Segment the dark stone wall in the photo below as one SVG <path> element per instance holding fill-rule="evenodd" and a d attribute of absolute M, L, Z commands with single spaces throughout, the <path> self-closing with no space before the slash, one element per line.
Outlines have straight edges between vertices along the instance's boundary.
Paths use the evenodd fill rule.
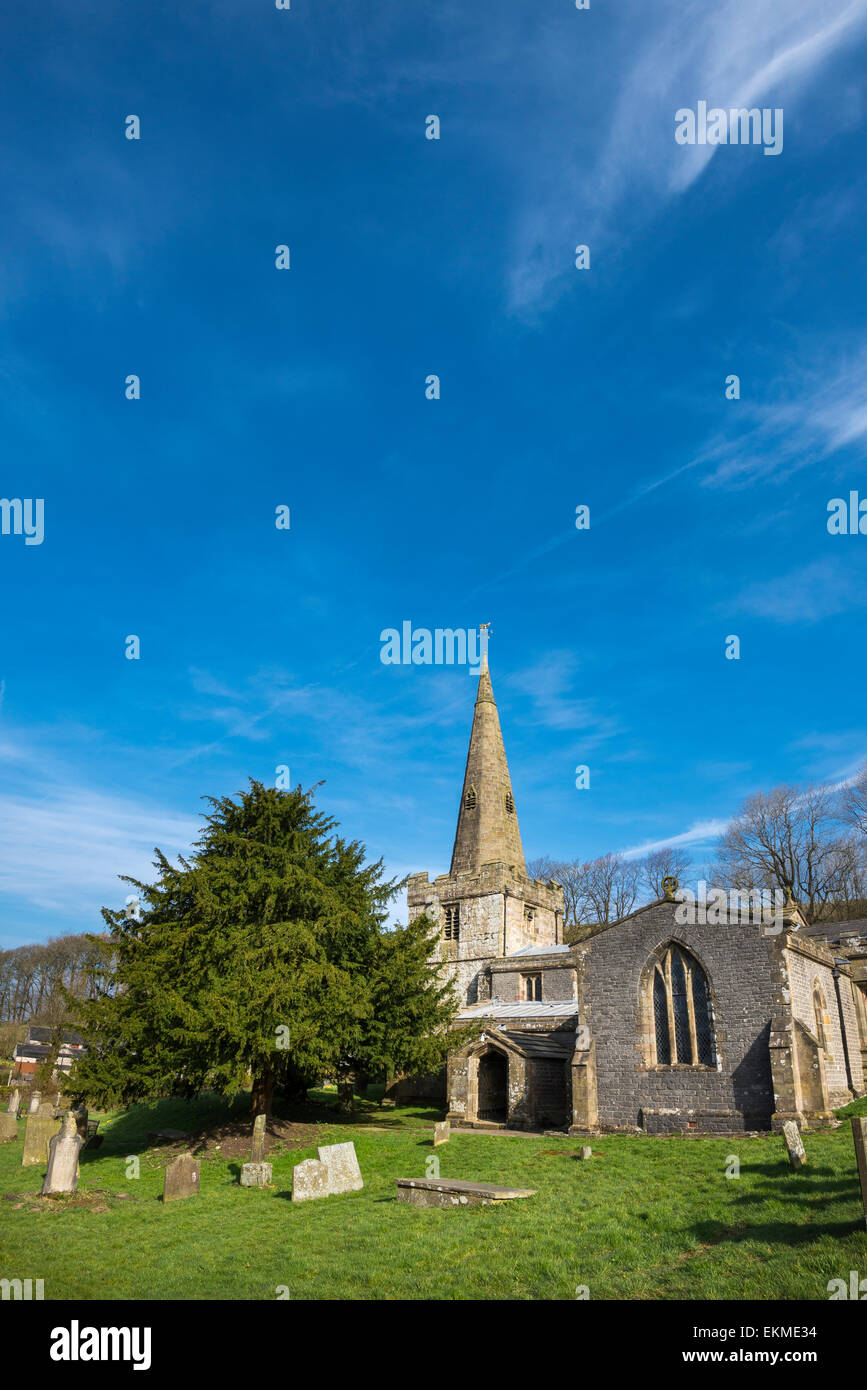
<path fill-rule="evenodd" d="M 588 1023 L 595 1042 L 600 1127 L 607 1128 L 642 1128 L 651 1133 L 683 1132 L 691 1129 L 706 1132 L 769 1128 L 775 1108 L 768 1047 L 770 1024 L 781 1003 L 780 977 L 773 937 L 763 936 L 759 925 L 738 921 L 720 925 L 680 925 L 675 922 L 676 902 L 655 904 L 580 944 L 583 971 L 581 1023 Z M 708 976 L 712 995 L 717 1068 L 647 1067 L 643 1047 L 639 984 L 645 964 L 658 946 L 673 938 L 696 957 Z"/>

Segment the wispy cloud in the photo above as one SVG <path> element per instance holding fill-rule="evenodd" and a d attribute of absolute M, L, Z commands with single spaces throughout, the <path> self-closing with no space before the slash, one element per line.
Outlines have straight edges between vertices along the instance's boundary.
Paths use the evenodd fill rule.
<path fill-rule="evenodd" d="M 776 577 L 748 585 L 734 601 L 734 609 L 784 624 L 814 623 L 851 609 L 867 605 L 867 588 L 862 567 L 856 568 L 841 555 L 836 559 L 819 560 Z"/>

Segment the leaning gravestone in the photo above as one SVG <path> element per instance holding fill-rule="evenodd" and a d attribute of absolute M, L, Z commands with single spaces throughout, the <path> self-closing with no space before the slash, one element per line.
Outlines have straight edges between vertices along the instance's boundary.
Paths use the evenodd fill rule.
<path fill-rule="evenodd" d="M 334 1145 L 317 1147 L 318 1160 L 326 1165 L 328 1172 L 328 1195 L 363 1189 L 363 1182 L 353 1142 Z"/>
<path fill-rule="evenodd" d="M 12 1093 L 9 1100 L 7 1111 L 17 1117 L 20 1105 L 20 1090 L 16 1088 Z"/>
<path fill-rule="evenodd" d="M 260 1114 L 255 1117 L 254 1123 L 251 1156 L 250 1163 L 255 1165 L 262 1164 L 265 1160 L 265 1134 L 267 1119 L 266 1114 Z"/>
<path fill-rule="evenodd" d="M 5 1112 L 0 1114 L 0 1143 L 12 1141 L 17 1139 L 18 1134 L 16 1117 L 14 1113 Z"/>
<path fill-rule="evenodd" d="M 326 1164 L 315 1159 L 308 1159 L 294 1166 L 293 1173 L 292 1201 L 294 1202 L 329 1196 L 329 1172 Z"/>
<path fill-rule="evenodd" d="M 67 1193 L 74 1193 L 77 1189 L 79 1166 L 79 1153 L 84 1141 L 77 1129 L 75 1116 L 70 1112 L 63 1121 L 62 1128 L 50 1141 L 49 1150 L 48 1168 L 42 1189 L 43 1196 Z"/>
<path fill-rule="evenodd" d="M 861 1189 L 862 1201 L 865 1218 L 865 1224 L 867 1224 L 867 1117 L 852 1117 L 853 1138 Z"/>
<path fill-rule="evenodd" d="M 803 1168 L 807 1161 L 805 1149 L 797 1125 L 795 1121 L 786 1121 L 783 1125 L 783 1134 L 791 1167 L 797 1170 Z"/>
<path fill-rule="evenodd" d="M 450 1123 L 447 1119 L 443 1121 L 435 1123 L 434 1129 L 433 1146 L 435 1147 L 449 1141 L 450 1137 Z"/>
<path fill-rule="evenodd" d="M 165 1169 L 163 1202 L 167 1202 L 184 1199 L 198 1194 L 200 1181 L 200 1161 L 195 1159 L 191 1154 L 180 1154 Z"/>
<path fill-rule="evenodd" d="M 22 1157 L 22 1166 L 44 1164 L 48 1161 L 50 1140 L 60 1131 L 62 1121 L 47 1113 L 28 1114 L 25 1129 L 24 1145 Z"/>

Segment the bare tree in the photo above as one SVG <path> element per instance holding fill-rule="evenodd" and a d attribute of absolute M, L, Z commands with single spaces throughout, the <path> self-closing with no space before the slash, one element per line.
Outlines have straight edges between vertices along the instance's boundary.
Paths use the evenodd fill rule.
<path fill-rule="evenodd" d="M 609 853 L 581 865 L 582 877 L 583 909 L 579 921 L 605 923 L 616 921 L 630 913 L 637 899 L 641 872 L 638 862 L 625 860 L 621 854 Z"/>
<path fill-rule="evenodd" d="M 843 789 L 841 796 L 841 817 L 848 825 L 852 826 L 860 836 L 867 837 L 867 763 L 865 763 L 852 783 Z"/>
<path fill-rule="evenodd" d="M 839 798 L 827 787 L 820 785 L 803 789 L 787 786 L 749 796 L 722 836 L 717 847 L 717 858 L 712 871 L 720 885 L 745 891 L 791 885 L 795 898 L 802 903 L 811 917 L 825 903 L 835 898 L 842 888 L 841 874 L 851 862 L 844 848 L 847 840 L 839 820 Z"/>
<path fill-rule="evenodd" d="M 643 883 L 651 895 L 651 900 L 656 901 L 664 896 L 663 879 L 672 876 L 681 881 L 687 876 L 692 866 L 691 857 L 684 849 L 668 846 L 650 852 L 639 863 Z"/>

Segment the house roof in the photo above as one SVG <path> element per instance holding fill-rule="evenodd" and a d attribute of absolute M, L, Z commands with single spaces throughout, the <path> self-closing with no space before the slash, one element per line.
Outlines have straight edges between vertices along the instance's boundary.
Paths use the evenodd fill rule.
<path fill-rule="evenodd" d="M 52 1028 L 36 1025 L 30 1025 L 28 1029 L 27 1043 L 50 1044 L 52 1039 Z M 64 1029 L 61 1035 L 62 1044 L 81 1044 L 84 1040 L 80 1034 L 72 1030 Z"/>

